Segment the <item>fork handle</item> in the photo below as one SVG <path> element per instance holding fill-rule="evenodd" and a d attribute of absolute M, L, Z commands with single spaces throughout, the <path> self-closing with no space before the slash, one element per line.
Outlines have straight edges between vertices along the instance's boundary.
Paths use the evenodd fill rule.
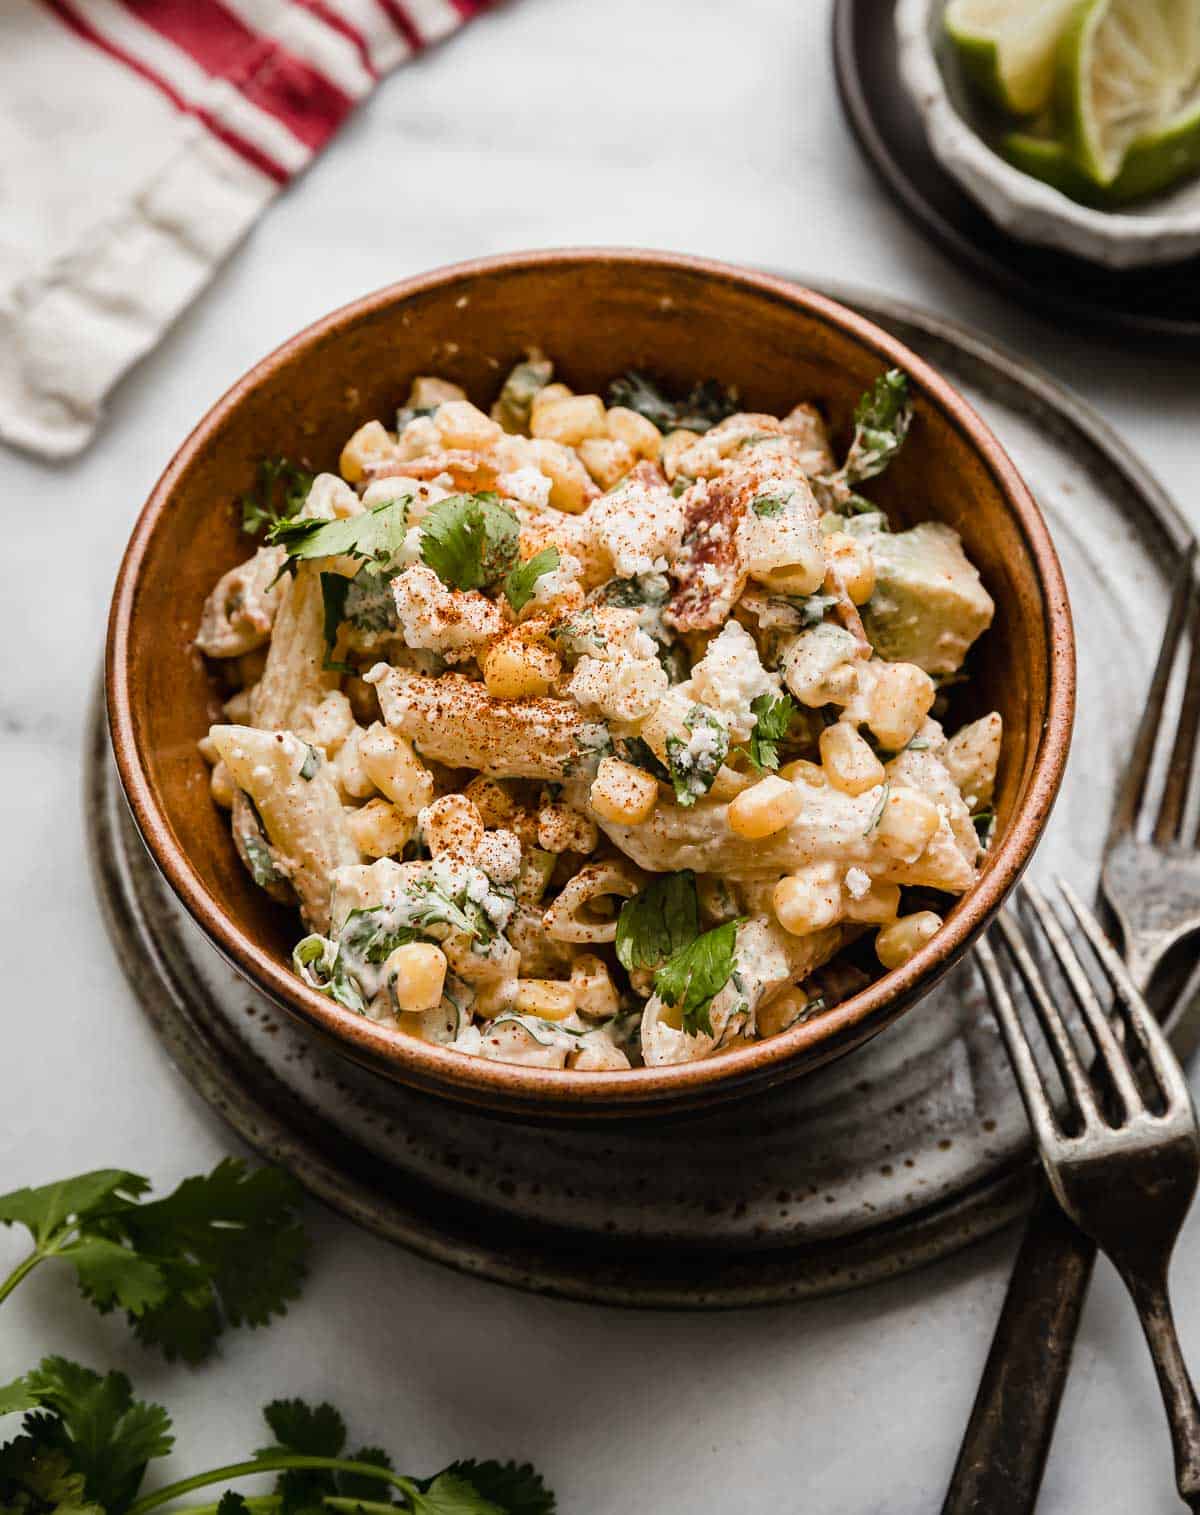
<path fill-rule="evenodd" d="M 1029 1515 L 1034 1510 L 1070 1366 L 1072 1351 L 1096 1255 L 1096 1245 L 1063 1214 L 1044 1180 L 1039 1178 L 1040 1196 L 1026 1228 L 942 1510 L 942 1515 Z"/>
<path fill-rule="evenodd" d="M 1122 1274 L 1137 1309 L 1153 1361 L 1169 1424 L 1174 1453 L 1177 1485 L 1181 1496 L 1193 1511 L 1200 1511 L 1200 1404 L 1180 1347 L 1169 1298 L 1165 1263 L 1161 1269 L 1150 1272 L 1122 1269 Z"/>

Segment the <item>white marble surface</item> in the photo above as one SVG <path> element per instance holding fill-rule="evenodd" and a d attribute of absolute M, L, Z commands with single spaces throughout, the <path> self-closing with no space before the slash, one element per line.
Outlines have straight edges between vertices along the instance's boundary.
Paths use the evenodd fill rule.
<path fill-rule="evenodd" d="M 167 1184 L 232 1149 L 231 1137 L 170 1068 L 134 1007 L 104 935 L 85 867 L 78 795 L 82 727 L 116 561 L 139 506 L 172 449 L 207 405 L 257 357 L 321 312 L 395 277 L 469 255 L 517 247 L 608 242 L 676 248 L 848 280 L 937 308 L 1005 340 L 1084 394 L 1152 464 L 1200 525 L 1200 469 L 1196 461 L 1198 359 L 1159 358 L 1077 338 L 975 286 L 926 245 L 882 196 L 856 152 L 834 98 L 825 0 L 750 0 L 702 7 L 677 0 L 515 0 L 391 80 L 254 234 L 212 289 L 117 395 L 105 434 L 83 459 L 59 468 L 0 452 L 7 549 L 1 612 L 7 671 L 0 699 L 7 1036 L 0 1054 L 0 1189 L 101 1164 L 132 1166 Z M 221 1358 L 198 1373 L 169 1369 L 130 1345 L 118 1320 L 95 1318 L 47 1268 L 4 1307 L 0 1380 L 51 1349 L 124 1368 L 175 1411 L 183 1443 L 172 1473 L 210 1465 L 261 1441 L 254 1408 L 277 1392 L 334 1397 L 363 1437 L 387 1443 L 422 1471 L 460 1454 L 532 1456 L 546 1469 L 570 1515 L 691 1515 L 702 1509 L 905 1515 L 938 1507 L 986 1349 L 1016 1239 L 1008 1235 L 901 1282 L 819 1304 L 720 1316 L 640 1316 L 538 1300 L 467 1280 L 391 1249 L 313 1207 L 313 1280 L 285 1325 L 229 1339 Z M 1093 1290 L 1040 1508 L 1054 1515 L 1149 1515 L 1176 1510 L 1166 1433 L 1133 1315 L 1106 1265 Z M 1185 1235 L 1174 1275 L 1184 1338 L 1200 1362 L 1200 1210 Z M 16 1259 L 18 1238 L 0 1234 L 0 1265 Z"/>

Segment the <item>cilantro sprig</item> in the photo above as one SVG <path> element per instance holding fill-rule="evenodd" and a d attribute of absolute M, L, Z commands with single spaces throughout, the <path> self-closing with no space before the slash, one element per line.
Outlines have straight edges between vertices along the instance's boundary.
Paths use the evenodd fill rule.
<path fill-rule="evenodd" d="M 825 509 L 842 510 L 858 513 L 878 508 L 855 493 L 855 486 L 881 474 L 893 460 L 903 444 L 910 428 L 913 414 L 907 376 L 899 369 L 890 369 L 879 376 L 858 402 L 854 414 L 855 428 L 850 447 L 841 467 L 829 473 L 817 476 L 811 481 L 815 493 Z"/>
<path fill-rule="evenodd" d="M 265 1325 L 297 1296 L 306 1271 L 307 1241 L 299 1220 L 300 1188 L 290 1176 L 272 1168 L 250 1171 L 240 1159 L 226 1158 L 209 1175 L 185 1179 L 174 1192 L 160 1200 L 147 1200 L 149 1180 L 124 1170 L 98 1170 L 62 1182 L 0 1195 L 0 1224 L 24 1226 L 33 1238 L 34 1249 L 0 1285 L 0 1302 L 37 1266 L 56 1258 L 72 1265 L 82 1294 L 101 1312 L 124 1309 L 137 1336 L 169 1357 L 196 1363 L 209 1354 L 226 1326 Z"/>
<path fill-rule="evenodd" d="M 765 693 L 752 700 L 750 708 L 757 720 L 747 745 L 743 750 L 757 771 L 776 771 L 779 766 L 779 744 L 787 738 L 792 721 L 800 709 L 788 693 L 777 695 Z"/>
<path fill-rule="evenodd" d="M 30 1515 L 142 1515 L 204 1488 L 225 1487 L 216 1508 L 220 1515 L 248 1515 L 249 1510 L 277 1515 L 317 1515 L 320 1511 L 409 1512 L 413 1515 L 555 1515 L 555 1499 L 531 1464 L 456 1461 L 430 1478 L 399 1473 L 383 1448 L 367 1446 L 347 1454 L 348 1433 L 343 1417 L 331 1403 L 310 1406 L 300 1399 L 273 1400 L 262 1412 L 274 1441 L 247 1457 L 140 1494 L 148 1465 L 173 1451 L 172 1419 L 163 1407 L 134 1399 L 128 1379 L 116 1372 L 103 1376 L 61 1357 L 50 1357 L 22 1379 L 0 1389 L 0 1414 L 26 1411 L 21 1435 L 0 1448 L 0 1509 Z M 249 1500 L 228 1486 L 235 1480 L 271 1472 L 279 1474 L 272 1492 Z M 214 1509 L 214 1505 L 191 1506 L 192 1515 Z"/>
<path fill-rule="evenodd" d="M 699 913 L 696 880 L 692 870 L 658 876 L 648 886 L 623 904 L 618 918 L 615 945 L 618 960 L 627 970 L 658 967 L 676 951 L 694 941 L 699 934 Z"/>
<path fill-rule="evenodd" d="M 255 535 L 265 527 L 273 527 L 281 521 L 295 516 L 307 500 L 314 478 L 313 474 L 284 458 L 263 459 L 259 462 L 255 487 L 239 497 L 241 512 L 241 528 L 246 534 Z"/>
<path fill-rule="evenodd" d="M 690 1035 L 703 1034 L 714 1035 L 710 1012 L 713 1001 L 733 975 L 736 968 L 736 932 L 747 918 L 739 917 L 709 930 L 673 953 L 655 974 L 654 987 L 660 999 L 669 1006 L 681 1008 L 683 1029 Z"/>
<path fill-rule="evenodd" d="M 328 520 L 317 518 L 277 520 L 268 533 L 267 542 L 286 546 L 289 567 L 295 562 L 343 555 L 382 565 L 390 564 L 402 546 L 407 529 L 409 498 L 405 496 L 373 507 L 358 515 Z"/>

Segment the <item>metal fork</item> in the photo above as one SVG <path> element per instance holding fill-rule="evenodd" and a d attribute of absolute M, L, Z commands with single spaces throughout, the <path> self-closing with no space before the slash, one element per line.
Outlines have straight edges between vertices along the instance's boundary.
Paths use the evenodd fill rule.
<path fill-rule="evenodd" d="M 1193 1511 L 1200 1511 L 1200 1405 L 1183 1359 L 1170 1309 L 1167 1278 L 1171 1253 L 1200 1178 L 1200 1139 L 1196 1114 L 1183 1072 L 1125 965 L 1089 910 L 1061 880 L 1062 895 L 1109 981 L 1124 1018 L 1125 1041 L 1141 1052 L 1144 1067 L 1159 1096 L 1153 1107 L 1142 1094 L 1132 1062 L 1060 920 L 1034 884 L 1024 885 L 1024 898 L 1087 1026 L 1103 1079 L 1094 1085 L 1021 927 L 1011 910 L 1002 911 L 995 927 L 1008 949 L 1045 1037 L 1066 1094 L 1065 1114 L 1056 1110 L 996 956 L 986 939 L 976 952 L 1035 1135 L 1048 1180 L 1063 1210 L 1115 1263 L 1135 1303 L 1153 1360 L 1171 1431 L 1179 1492 Z"/>
<path fill-rule="evenodd" d="M 1161 650 L 1132 755 L 1114 810 L 1102 873 L 1102 895 L 1120 923 L 1129 973 L 1143 992 L 1169 950 L 1185 936 L 1200 929 L 1200 859 L 1188 802 L 1200 754 L 1200 581 L 1197 577 L 1197 547 L 1192 545 L 1178 578 Z M 1190 639 L 1190 652 L 1181 703 L 1173 734 L 1165 728 L 1164 709 L 1174 669 Z M 1160 740 L 1170 740 L 1171 747 L 1156 810 L 1152 808 L 1151 777 Z"/>

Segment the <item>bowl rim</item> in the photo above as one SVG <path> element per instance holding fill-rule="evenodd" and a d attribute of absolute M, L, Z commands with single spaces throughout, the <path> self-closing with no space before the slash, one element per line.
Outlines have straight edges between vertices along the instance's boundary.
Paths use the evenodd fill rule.
<path fill-rule="evenodd" d="M 1164 204 L 1112 212 L 1080 204 L 1053 186 L 1023 172 L 1000 156 L 955 104 L 930 32 L 949 0 L 898 0 L 895 16 L 900 75 L 916 109 L 935 158 L 1002 229 L 1021 240 L 1056 249 L 1118 271 L 1184 260 L 1200 249 L 1200 180 L 1186 180 L 1167 193 Z M 1189 203 L 1171 208 L 1170 194 L 1187 194 Z"/>
<path fill-rule="evenodd" d="M 782 278 L 691 255 L 620 247 L 582 247 L 506 253 L 447 265 L 383 287 L 337 309 L 301 330 L 252 366 L 201 418 L 164 469 L 139 514 L 119 568 L 108 620 L 104 683 L 116 767 L 136 825 L 155 863 L 185 908 L 222 955 L 275 1002 L 339 1044 L 344 1054 L 410 1084 L 459 1100 L 517 1112 L 604 1115 L 655 1114 L 705 1103 L 797 1074 L 845 1052 L 887 1027 L 947 969 L 982 931 L 1017 881 L 1032 855 L 1062 782 L 1076 703 L 1072 617 L 1061 567 L 1040 509 L 998 440 L 966 400 L 930 364 L 867 319 L 832 299 Z M 614 263 L 687 274 L 742 288 L 807 315 L 855 339 L 888 366 L 898 366 L 981 458 L 1004 498 L 1036 570 L 1043 599 L 1049 697 L 1024 800 L 976 885 L 954 907 L 941 931 L 904 966 L 888 972 L 817 1019 L 721 1056 L 682 1064 L 606 1072 L 547 1069 L 475 1058 L 411 1038 L 343 1008 L 310 988 L 285 964 L 262 949 L 210 893 L 160 810 L 139 748 L 129 674 L 133 612 L 146 555 L 182 473 L 247 394 L 306 349 L 335 332 L 405 300 L 487 275 Z"/>

